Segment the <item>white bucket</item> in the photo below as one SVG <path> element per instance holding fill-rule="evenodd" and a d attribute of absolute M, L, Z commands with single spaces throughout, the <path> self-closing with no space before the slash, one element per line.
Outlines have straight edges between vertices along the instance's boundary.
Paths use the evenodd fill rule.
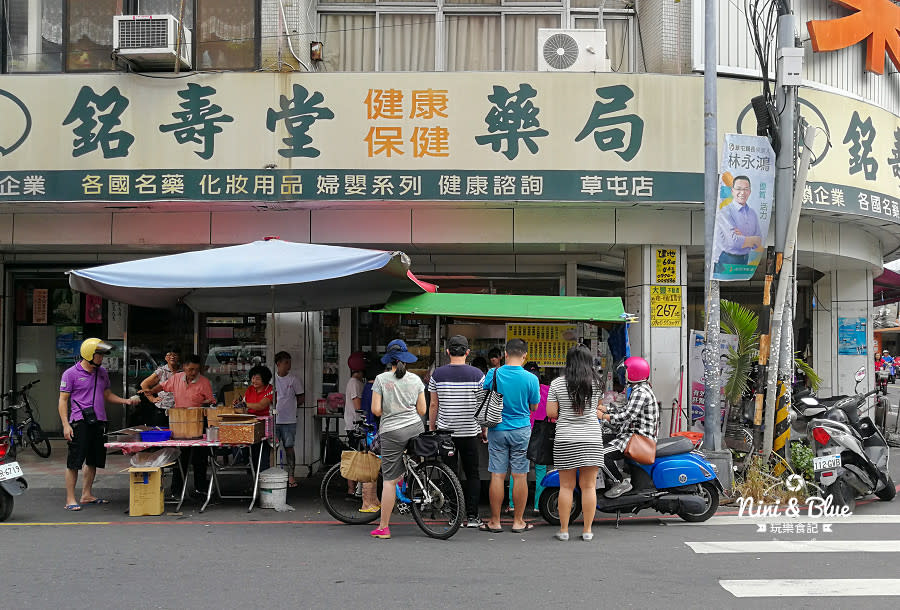
<path fill-rule="evenodd" d="M 286 504 L 286 493 L 288 478 L 288 474 L 283 470 L 279 468 L 270 468 L 260 473 L 259 480 L 259 504 L 260 508 L 274 508 L 278 506 L 282 506 Z"/>

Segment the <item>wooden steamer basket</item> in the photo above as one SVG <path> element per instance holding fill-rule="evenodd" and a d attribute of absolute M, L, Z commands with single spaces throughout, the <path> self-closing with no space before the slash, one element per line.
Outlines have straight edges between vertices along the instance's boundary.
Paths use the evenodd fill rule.
<path fill-rule="evenodd" d="M 263 440 L 265 431 L 264 422 L 259 420 L 254 415 L 243 415 L 236 414 L 232 415 L 220 415 L 219 420 L 218 442 L 226 444 L 237 443 L 255 444 Z"/>
<path fill-rule="evenodd" d="M 216 407 L 211 407 L 207 409 L 206 414 L 209 427 L 217 427 L 220 421 L 219 417 L 222 415 L 231 414 L 235 414 L 235 408 L 232 406 L 220 406 Z"/>
<path fill-rule="evenodd" d="M 192 439 L 202 437 L 204 432 L 204 408 L 171 408 L 168 410 L 169 418 L 169 424 L 172 431 L 172 438 L 179 439 Z"/>

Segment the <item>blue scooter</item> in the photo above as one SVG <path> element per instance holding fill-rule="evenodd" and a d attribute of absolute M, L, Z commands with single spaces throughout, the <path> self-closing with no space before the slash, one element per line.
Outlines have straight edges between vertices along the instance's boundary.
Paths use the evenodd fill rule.
<path fill-rule="evenodd" d="M 713 466 L 699 452 L 693 451 L 693 443 L 685 437 L 674 437 L 657 441 L 656 461 L 651 465 L 643 465 L 628 459 L 633 489 L 617 498 L 608 498 L 603 495 L 604 489 L 598 489 L 597 510 L 607 513 L 629 512 L 635 514 L 644 509 L 652 509 L 662 513 L 675 514 L 688 522 L 704 522 L 718 510 L 719 495 L 723 490 Z M 547 472 L 542 482 L 544 489 L 539 499 L 539 509 L 544 519 L 555 526 L 559 524 L 558 500 L 560 483 L 558 469 Z M 570 521 L 575 519 L 581 511 L 580 489 L 575 488 Z M 614 479 L 604 467 L 605 479 L 610 480 Z"/>

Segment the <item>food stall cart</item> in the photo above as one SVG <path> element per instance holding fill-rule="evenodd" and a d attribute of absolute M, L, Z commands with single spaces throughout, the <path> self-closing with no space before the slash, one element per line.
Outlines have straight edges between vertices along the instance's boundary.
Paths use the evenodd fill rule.
<path fill-rule="evenodd" d="M 252 443 L 226 443 L 200 438 L 196 439 L 172 439 L 160 441 L 121 441 L 109 442 L 104 445 L 108 450 L 119 451 L 126 455 L 136 454 L 142 451 L 169 448 L 174 448 L 192 453 L 196 451 L 206 451 L 210 453 L 209 462 L 211 470 L 206 497 L 199 511 L 203 513 L 211 501 L 214 490 L 220 499 L 235 499 L 250 500 L 248 512 L 252 511 L 258 495 L 259 479 L 262 451 L 258 455 L 256 465 L 251 459 L 246 467 L 219 464 L 215 452 L 218 448 L 249 448 Z M 247 473 L 252 484 L 250 494 L 236 494 L 224 495 L 221 490 L 219 475 L 233 472 Z M 179 512 L 184 501 L 187 488 L 187 476 L 177 460 L 174 464 L 181 472 L 183 484 L 174 512 Z"/>
<path fill-rule="evenodd" d="M 628 348 L 627 325 L 636 318 L 625 313 L 621 297 L 577 297 L 436 293 L 415 295 L 394 294 L 382 308 L 371 310 L 372 314 L 433 318 L 436 329 L 433 348 L 434 357 L 429 368 L 448 363 L 445 352 L 447 338 L 457 334 L 465 335 L 469 341 L 472 357 L 483 354 L 492 346 L 502 347 L 511 338 L 523 338 L 528 344 L 528 360 L 537 362 L 551 378 L 562 371 L 568 349 L 580 342 L 587 343 L 603 372 L 609 390 L 612 384 L 613 364 L 630 353 Z M 424 376 L 428 374 L 422 364 L 410 370 Z M 486 477 L 486 455 L 481 455 L 482 479 Z"/>
<path fill-rule="evenodd" d="M 291 242 L 270 237 L 251 243 L 117 263 L 69 272 L 69 284 L 75 290 L 134 305 L 165 308 L 183 302 L 196 312 L 211 311 L 226 313 L 268 311 L 272 313 L 314 311 L 339 307 L 366 306 L 385 302 L 391 293 L 420 292 L 435 289 L 431 285 L 417 280 L 409 270 L 411 259 L 404 253 Z M 254 476 L 254 497 L 258 486 L 259 473 L 258 467 Z M 192 447 L 216 447 L 205 441 Z M 267 429 L 266 438 L 275 427 L 271 424 Z M 275 344 L 269 348 L 274 355 Z M 271 335 L 277 338 L 277 328 Z M 111 443 L 110 448 L 120 448 Z"/>
<path fill-rule="evenodd" d="M 494 346 L 501 347 L 511 338 L 522 338 L 529 343 L 529 361 L 535 361 L 543 368 L 557 369 L 563 367 L 567 349 L 578 342 L 588 343 L 597 358 L 602 360 L 619 352 L 624 356 L 627 346 L 627 323 L 634 318 L 625 313 L 620 297 L 575 297 L 442 293 L 427 293 L 418 295 L 394 294 L 381 309 L 370 310 L 376 314 L 421 318 L 426 316 L 435 318 L 434 366 L 441 366 L 446 340 L 454 334 L 462 334 L 469 339 L 473 357 Z"/>

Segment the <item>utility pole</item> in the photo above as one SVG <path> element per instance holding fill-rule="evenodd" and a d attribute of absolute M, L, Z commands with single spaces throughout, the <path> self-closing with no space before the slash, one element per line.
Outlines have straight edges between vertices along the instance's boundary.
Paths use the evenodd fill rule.
<path fill-rule="evenodd" d="M 719 355 L 720 341 L 720 301 L 718 280 L 712 279 L 713 264 L 712 249 L 718 200 L 717 101 L 717 42 L 716 38 L 717 24 L 716 7 L 718 0 L 705 0 L 704 41 L 704 215 L 705 222 L 704 255 L 705 302 L 706 308 L 705 348 L 703 360 L 705 373 L 704 424 L 703 449 L 714 452 L 722 450 Z"/>
<path fill-rule="evenodd" d="M 778 134 L 779 145 L 776 160 L 775 199 L 775 276 L 781 301 L 777 297 L 770 328 L 770 348 L 766 381 L 765 418 L 762 451 L 766 457 L 772 450 L 775 433 L 778 387 L 779 381 L 786 385 L 789 393 L 792 356 L 793 311 L 786 294 L 793 294 L 793 286 L 782 288 L 782 284 L 792 283 L 794 279 L 793 268 L 783 269 L 784 257 L 789 254 L 786 249 L 787 242 L 795 240 L 796 236 L 790 236 L 790 222 L 795 192 L 795 166 L 797 146 L 796 142 L 799 72 L 792 78 L 793 70 L 787 68 L 798 55 L 802 58 L 802 50 L 796 48 L 795 35 L 795 21 L 790 0 L 780 0 L 777 33 L 776 112 L 779 117 Z M 785 400 L 789 403 L 789 394 Z"/>
<path fill-rule="evenodd" d="M 5 35 L 0 36 L 0 74 L 3 74 L 7 72 L 7 62 L 8 42 L 6 34 Z M 4 33 L 8 31 L 7 21 L 8 17 L 6 13 L 6 7 L 8 3 L 4 2 L 0 2 L 0 32 Z"/>

